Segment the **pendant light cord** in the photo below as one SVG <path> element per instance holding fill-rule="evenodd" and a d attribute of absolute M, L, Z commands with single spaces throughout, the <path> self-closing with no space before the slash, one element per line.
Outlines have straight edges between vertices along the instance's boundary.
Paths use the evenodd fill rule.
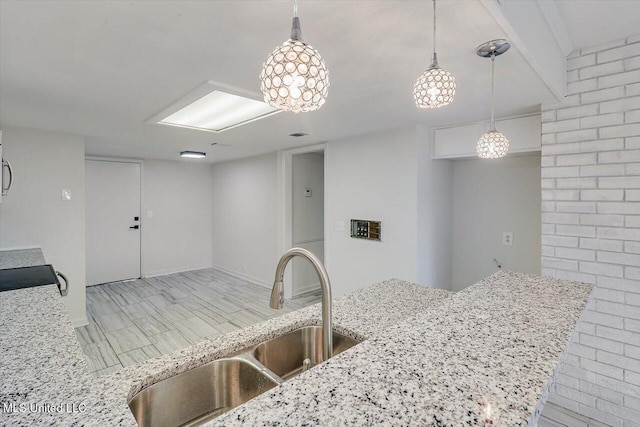
<path fill-rule="evenodd" d="M 436 53 L 436 0 L 432 0 L 433 6 L 433 50 L 434 56 Z"/>
<path fill-rule="evenodd" d="M 495 126 L 494 121 L 494 78 L 495 58 L 495 54 L 494 52 L 491 56 L 492 69 L 491 74 L 491 119 L 490 130 L 494 130 Z"/>
<path fill-rule="evenodd" d="M 431 68 L 435 68 L 439 66 L 438 65 L 436 50 L 436 0 L 432 0 L 433 6 L 433 52 L 432 59 Z"/>
<path fill-rule="evenodd" d="M 297 17 L 298 15 L 298 0 L 294 0 L 294 17 Z"/>

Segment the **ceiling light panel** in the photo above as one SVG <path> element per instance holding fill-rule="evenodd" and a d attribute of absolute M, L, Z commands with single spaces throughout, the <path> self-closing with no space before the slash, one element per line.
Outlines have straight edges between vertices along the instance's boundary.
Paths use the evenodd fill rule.
<path fill-rule="evenodd" d="M 164 125 L 174 126 L 212 132 L 222 132 L 275 114 L 281 111 L 260 100 L 258 95 L 248 94 L 238 89 L 220 85 L 213 85 L 211 81 L 185 96 L 182 100 L 155 116 L 150 121 Z"/>
<path fill-rule="evenodd" d="M 180 153 L 181 157 L 186 158 L 203 158 L 207 157 L 205 152 L 186 150 L 188 151 L 181 151 Z"/>

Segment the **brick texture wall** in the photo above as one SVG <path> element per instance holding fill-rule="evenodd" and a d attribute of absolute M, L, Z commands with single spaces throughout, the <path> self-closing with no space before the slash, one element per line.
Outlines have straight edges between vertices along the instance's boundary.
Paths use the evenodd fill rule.
<path fill-rule="evenodd" d="M 592 283 L 596 286 L 582 319 L 549 401 L 564 408 L 609 425 L 623 427 L 640 426 L 640 35 L 617 42 L 573 52 L 567 59 L 567 97 L 563 102 L 542 107 L 542 259 L 543 275 Z"/>

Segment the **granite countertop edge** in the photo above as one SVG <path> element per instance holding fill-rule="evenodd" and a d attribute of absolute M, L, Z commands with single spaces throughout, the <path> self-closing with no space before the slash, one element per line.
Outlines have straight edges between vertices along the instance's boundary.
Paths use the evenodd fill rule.
<path fill-rule="evenodd" d="M 435 332 L 432 337 L 427 324 L 446 324 L 446 310 L 456 310 L 464 316 L 461 304 L 469 303 L 473 305 L 482 292 L 499 289 L 506 284 L 517 287 L 517 283 L 525 283 L 552 292 L 555 286 L 560 286 L 559 295 L 563 295 L 573 302 L 566 304 L 574 314 L 563 319 L 562 337 L 555 343 L 560 349 L 549 353 L 553 363 L 546 360 L 544 372 L 536 376 L 540 393 L 535 403 L 530 396 L 525 409 L 518 408 L 518 425 L 534 424 L 557 370 L 557 359 L 563 357 L 568 339 L 568 323 L 573 328 L 592 286 L 579 283 L 511 272 L 499 272 L 456 294 L 395 279 L 385 281 L 334 299 L 334 326 L 337 331 L 364 342 L 301 375 L 208 423 L 207 425 L 235 425 L 244 422 L 256 425 L 271 425 L 274 416 L 287 417 L 287 424 L 304 424 L 306 419 L 303 413 L 297 418 L 289 413 L 281 413 L 279 397 L 290 399 L 289 409 L 316 411 L 325 404 L 333 404 L 330 398 L 324 403 L 321 398 L 317 408 L 308 407 L 300 400 L 314 388 L 324 393 L 327 381 L 332 381 L 331 375 L 353 371 L 352 365 L 357 358 L 372 360 L 374 369 L 385 369 L 385 352 L 398 351 L 399 338 L 407 336 L 418 345 L 441 339 Z M 66 414 L 19 414 L 10 418 L 13 425 L 61 423 L 68 425 L 137 425 L 127 405 L 128 400 L 141 390 L 158 382 L 214 360 L 238 353 L 263 341 L 304 326 L 320 325 L 320 305 L 316 304 L 166 355 L 96 378 L 89 374 L 78 342 L 71 343 L 69 333 L 64 333 L 67 346 L 73 354 L 74 368 L 33 392 L 32 398 L 45 401 L 64 396 L 68 401 L 84 402 L 87 411 Z M 363 405 L 359 400 L 363 392 L 354 376 L 349 404 Z M 364 420 L 354 415 L 350 418 L 342 406 L 333 413 L 347 424 L 357 424 Z M 402 329 L 417 326 L 424 329 L 422 339 L 418 340 Z M 374 303 L 382 298 L 387 298 L 388 306 L 373 311 Z M 460 420 L 445 417 L 437 425 L 454 425 Z M 410 414 L 398 420 L 425 421 L 418 415 Z M 76 339 L 68 319 L 60 329 L 68 329 Z M 359 302 L 365 307 L 361 312 L 352 308 Z M 57 296 L 56 310 L 60 310 L 61 299 Z M 403 408 L 404 403 L 397 401 L 398 408 Z M 529 422 L 524 424 L 525 413 Z M 538 310 L 548 309 L 541 305 Z M 440 382 L 446 383 L 446 376 Z"/>

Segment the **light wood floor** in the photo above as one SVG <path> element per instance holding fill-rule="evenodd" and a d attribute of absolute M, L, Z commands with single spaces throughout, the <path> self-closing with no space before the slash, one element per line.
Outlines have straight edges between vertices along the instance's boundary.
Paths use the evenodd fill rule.
<path fill-rule="evenodd" d="M 320 291 L 286 302 L 283 310 L 271 310 L 268 305 L 270 290 L 247 282 L 214 269 L 199 270 L 156 277 L 87 287 L 87 316 L 90 324 L 75 329 L 90 369 L 96 376 L 115 371 L 142 361 L 181 349 L 228 332 L 266 320 L 320 301 Z"/>

